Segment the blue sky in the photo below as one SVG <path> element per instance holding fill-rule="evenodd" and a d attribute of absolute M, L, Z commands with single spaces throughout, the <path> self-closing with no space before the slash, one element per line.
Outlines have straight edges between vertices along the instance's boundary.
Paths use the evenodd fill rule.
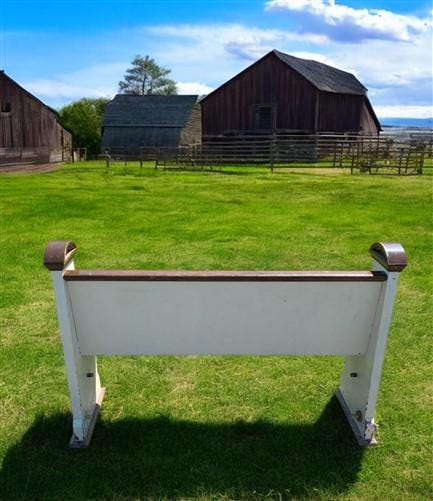
<path fill-rule="evenodd" d="M 432 3 L 421 0 L 228 0 L 188 1 L 170 0 L 155 2 L 132 0 L 119 1 L 111 0 L 0 0 L 0 27 L 2 34 L 0 64 L 7 73 L 49 105 L 59 107 L 80 97 L 113 96 L 117 90 L 117 85 L 135 54 L 150 55 L 161 64 L 170 68 L 181 93 L 205 93 L 216 87 L 273 48 L 303 57 L 319 60 L 354 73 L 369 89 L 369 95 L 380 117 L 401 116 L 426 118 L 432 116 Z"/>

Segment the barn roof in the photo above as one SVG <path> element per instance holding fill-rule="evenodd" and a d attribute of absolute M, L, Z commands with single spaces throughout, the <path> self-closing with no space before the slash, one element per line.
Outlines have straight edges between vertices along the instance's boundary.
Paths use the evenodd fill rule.
<path fill-rule="evenodd" d="M 185 126 L 193 107 L 198 102 L 199 95 L 146 95 L 142 96 L 136 95 L 118 94 L 111 102 L 106 105 L 103 118 L 103 126 L 124 127 L 132 127 L 136 126 L 143 127 L 174 127 L 181 128 Z"/>
<path fill-rule="evenodd" d="M 282 61 L 309 81 L 321 91 L 346 94 L 362 95 L 366 94 L 367 88 L 363 86 L 353 74 L 343 71 L 331 66 L 313 60 L 301 59 L 276 50 L 271 51 Z"/>
<path fill-rule="evenodd" d="M 344 94 L 361 95 L 366 95 L 368 89 L 361 84 L 357 78 L 352 74 L 344 71 L 316 61 L 304 59 L 289 55 L 274 49 L 245 69 L 205 96 L 204 95 L 203 101 L 226 85 L 236 79 L 250 68 L 269 56 L 273 55 L 302 76 L 321 91 Z"/>

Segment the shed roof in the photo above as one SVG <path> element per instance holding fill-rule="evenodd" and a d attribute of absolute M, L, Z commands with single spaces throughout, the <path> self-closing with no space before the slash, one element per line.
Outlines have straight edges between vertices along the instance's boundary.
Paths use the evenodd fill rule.
<path fill-rule="evenodd" d="M 103 118 L 103 126 L 123 127 L 127 126 L 152 127 L 174 127 L 181 128 L 185 126 L 193 107 L 198 102 L 199 95 L 146 95 L 142 96 L 136 95 L 118 94 L 111 102 L 106 105 Z"/>
<path fill-rule="evenodd" d="M 309 81 L 321 91 L 346 94 L 365 95 L 368 89 L 361 84 L 357 78 L 352 74 L 317 61 L 304 59 L 292 56 L 274 49 L 272 52 L 282 61 Z"/>

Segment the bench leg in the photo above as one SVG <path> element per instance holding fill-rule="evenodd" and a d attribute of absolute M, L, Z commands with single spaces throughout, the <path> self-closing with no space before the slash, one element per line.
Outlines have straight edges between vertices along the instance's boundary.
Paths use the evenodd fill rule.
<path fill-rule="evenodd" d="M 384 357 L 395 297 L 399 273 L 388 272 L 378 264 L 375 268 L 387 274 L 388 278 L 384 285 L 377 308 L 368 345 L 366 354 L 357 356 L 347 356 L 345 366 L 337 393 L 337 397 L 357 439 L 360 445 L 365 446 L 377 444 L 376 436 L 377 427 L 374 416 Z"/>
<path fill-rule="evenodd" d="M 346 358 L 344 371 L 336 395 L 338 399 L 358 442 L 362 446 L 374 445 L 377 443 L 375 435 L 377 426 L 374 420 L 374 413 L 369 398 L 377 399 L 377 386 L 374 394 L 370 392 L 372 372 L 366 356 L 351 356 Z M 367 408 L 371 411 L 367 415 Z"/>
<path fill-rule="evenodd" d="M 82 356 L 76 365 L 77 367 L 75 373 L 69 374 L 70 370 L 68 366 L 68 377 L 71 401 L 73 412 L 73 433 L 69 444 L 71 448 L 84 448 L 89 445 L 102 403 L 105 392 L 105 388 L 101 388 L 99 375 L 97 369 L 96 356 Z"/>
<path fill-rule="evenodd" d="M 84 356 L 80 354 L 73 316 L 68 292 L 61 271 L 53 271 L 52 275 L 56 297 L 56 303 L 65 360 L 73 418 L 73 431 L 69 447 L 76 448 L 83 448 L 89 445 L 105 392 L 105 388 L 101 388 L 97 367 L 96 356 Z"/>

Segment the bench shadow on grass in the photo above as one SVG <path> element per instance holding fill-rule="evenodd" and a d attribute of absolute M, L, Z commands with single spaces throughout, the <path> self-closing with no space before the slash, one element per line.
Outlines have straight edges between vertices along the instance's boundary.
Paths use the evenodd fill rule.
<path fill-rule="evenodd" d="M 156 417 L 152 419 L 124 419 L 109 423 L 103 419 L 98 422 L 90 449 L 72 451 L 67 447 L 71 423 L 70 415 L 65 414 L 38 418 L 19 443 L 11 447 L 7 453 L 0 476 L 0 499 L 135 499 L 222 498 L 226 496 L 232 499 L 287 499 L 295 497 L 309 497 L 334 496 L 345 491 L 356 481 L 362 458 L 362 450 L 358 447 L 336 399 L 332 398 L 316 423 L 303 425 L 275 424 L 268 421 L 245 423 L 222 424 L 175 420 L 168 417 Z"/>

